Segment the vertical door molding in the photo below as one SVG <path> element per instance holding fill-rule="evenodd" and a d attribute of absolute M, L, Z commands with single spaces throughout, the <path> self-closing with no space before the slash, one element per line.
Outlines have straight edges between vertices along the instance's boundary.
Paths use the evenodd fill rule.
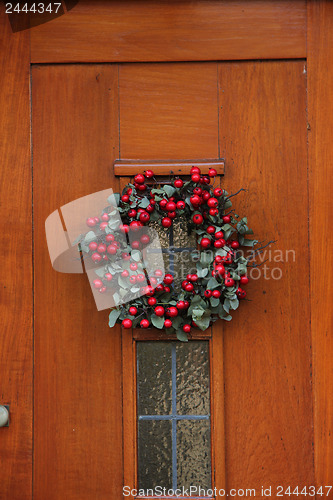
<path fill-rule="evenodd" d="M 10 408 L 10 427 L 0 429 L 1 448 L 0 453 L 0 497 L 15 500 L 30 500 L 32 496 L 32 468 L 33 370 L 33 331 L 32 326 L 33 308 L 32 285 L 32 213 L 30 141 L 30 113 L 29 92 L 30 70 L 30 31 L 12 33 L 10 24 L 1 1 L 0 8 L 0 22 L 1 44 L 0 58 L 1 80 L 0 106 L 1 112 L 0 148 L 1 166 L 1 242 L 1 294 L 0 301 L 1 335 L 0 345 L 1 357 L 1 381 L 0 404 L 8 404 Z"/>
<path fill-rule="evenodd" d="M 332 173 L 333 159 L 333 143 L 332 139 L 333 121 L 332 105 L 333 93 L 333 3 L 325 0 L 309 0 L 308 5 L 308 142 L 309 147 L 310 253 L 311 326 L 313 353 L 314 418 L 315 448 L 315 472 L 317 486 L 332 484 L 333 458 L 333 379 L 332 296 L 333 269 L 332 248 L 332 229 L 331 224 L 333 209 L 333 177 Z"/>

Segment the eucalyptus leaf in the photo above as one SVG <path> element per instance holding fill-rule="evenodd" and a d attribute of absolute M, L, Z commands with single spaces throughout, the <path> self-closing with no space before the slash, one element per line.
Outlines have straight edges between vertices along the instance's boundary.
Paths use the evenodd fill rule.
<path fill-rule="evenodd" d="M 186 333 L 182 330 L 179 329 L 176 331 L 177 339 L 183 342 L 188 342 L 188 338 Z"/>
<path fill-rule="evenodd" d="M 139 262 L 141 259 L 142 255 L 140 251 L 136 249 L 135 249 L 131 251 L 131 256 L 134 261 Z"/>
<path fill-rule="evenodd" d="M 212 289 L 216 288 L 221 285 L 220 284 L 215 278 L 211 277 L 208 282 L 207 285 L 207 289 Z"/>
<path fill-rule="evenodd" d="M 115 324 L 121 313 L 121 309 L 112 309 L 109 315 L 109 327 L 111 327 L 112 328 Z"/>
<path fill-rule="evenodd" d="M 148 198 L 146 197 L 145 197 L 139 202 L 138 206 L 142 208 L 147 208 L 150 203 Z"/>
<path fill-rule="evenodd" d="M 168 185 L 164 185 L 164 188 L 163 188 L 165 192 L 169 198 L 175 193 L 176 189 L 172 186 Z"/>
<path fill-rule="evenodd" d="M 88 243 L 96 239 L 96 235 L 94 231 L 90 231 L 85 235 L 84 240 L 84 241 Z"/>
<path fill-rule="evenodd" d="M 219 299 L 214 297 L 210 297 L 210 302 L 212 307 L 217 307 L 220 302 L 220 300 Z"/>
<path fill-rule="evenodd" d="M 197 268 L 197 274 L 199 278 L 201 278 L 206 277 L 209 271 L 208 268 L 200 269 Z"/>
<path fill-rule="evenodd" d="M 164 317 L 161 317 L 154 314 L 152 314 L 151 319 L 152 325 L 159 329 L 163 329 L 164 325 Z"/>

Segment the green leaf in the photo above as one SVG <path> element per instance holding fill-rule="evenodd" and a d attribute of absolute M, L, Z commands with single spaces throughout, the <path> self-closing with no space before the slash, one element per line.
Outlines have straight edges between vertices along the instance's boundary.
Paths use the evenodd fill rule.
<path fill-rule="evenodd" d="M 188 340 L 187 334 L 182 330 L 177 330 L 176 335 L 177 335 L 177 339 L 183 342 L 187 342 Z"/>
<path fill-rule="evenodd" d="M 208 265 L 212 263 L 214 258 L 213 252 L 211 251 L 207 252 L 203 252 L 201 253 L 200 262 L 205 265 Z"/>
<path fill-rule="evenodd" d="M 159 329 L 163 329 L 164 325 L 164 317 L 157 316 L 154 314 L 152 314 L 151 319 L 152 325 Z"/>
<path fill-rule="evenodd" d="M 201 318 L 205 312 L 205 308 L 204 310 L 202 307 L 195 307 L 194 309 L 193 307 L 193 312 L 192 314 L 193 318 Z M 195 319 L 194 320 L 195 322 Z"/>
<path fill-rule="evenodd" d="M 134 261 L 139 262 L 141 259 L 142 255 L 140 251 L 136 249 L 135 249 L 131 251 L 131 256 Z"/>
<path fill-rule="evenodd" d="M 150 203 L 148 198 L 146 197 L 145 197 L 139 202 L 138 206 L 142 208 L 147 208 Z"/>
<path fill-rule="evenodd" d="M 206 286 L 207 286 L 207 289 L 212 289 L 216 288 L 221 285 L 219 284 L 215 278 L 211 277 L 208 282 Z"/>
<path fill-rule="evenodd" d="M 232 316 L 230 315 L 225 316 L 221 317 L 221 319 L 228 321 L 231 321 L 232 320 Z"/>
<path fill-rule="evenodd" d="M 213 307 L 217 307 L 220 302 L 219 298 L 211 297 L 210 298 L 210 302 L 212 306 Z"/>
<path fill-rule="evenodd" d="M 111 327 L 112 328 L 115 324 L 121 313 L 121 309 L 112 309 L 109 315 L 109 327 Z"/>
<path fill-rule="evenodd" d="M 237 297 L 235 298 L 230 300 L 230 305 L 233 310 L 236 310 L 237 309 L 239 305 L 239 301 Z"/>
<path fill-rule="evenodd" d="M 129 289 L 130 288 L 130 284 L 128 279 L 121 276 L 119 276 L 118 279 L 118 283 L 121 287 L 125 289 Z"/>
<path fill-rule="evenodd" d="M 88 243 L 94 240 L 95 238 L 96 240 L 96 235 L 95 235 L 94 231 L 89 231 L 85 236 L 84 241 Z"/>
<path fill-rule="evenodd" d="M 196 325 L 203 331 L 207 329 L 209 327 L 211 318 L 211 314 L 210 311 L 206 311 L 202 318 L 195 320 Z"/>
<path fill-rule="evenodd" d="M 230 300 L 227 298 L 225 298 L 223 305 L 223 309 L 227 312 L 225 313 L 229 313 L 230 307 Z"/>
<path fill-rule="evenodd" d="M 175 193 L 176 189 L 172 186 L 168 185 L 164 185 L 164 188 L 163 188 L 165 192 L 169 198 Z"/>
<path fill-rule="evenodd" d="M 182 318 L 179 316 L 178 316 L 172 319 L 172 325 L 174 329 L 177 329 L 180 325 L 182 322 Z"/>
<path fill-rule="evenodd" d="M 197 274 L 199 278 L 201 278 L 206 277 L 209 271 L 208 268 L 203 268 L 205 269 L 197 269 Z"/>
<path fill-rule="evenodd" d="M 106 271 L 104 267 L 99 268 L 95 269 L 95 273 L 98 277 L 103 278 L 105 274 Z"/>

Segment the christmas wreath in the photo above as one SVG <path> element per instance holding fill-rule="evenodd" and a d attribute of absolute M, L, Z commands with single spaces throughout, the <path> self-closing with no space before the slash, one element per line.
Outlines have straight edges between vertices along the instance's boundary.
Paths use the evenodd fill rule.
<path fill-rule="evenodd" d="M 148 328 L 153 327 L 175 333 L 178 339 L 185 340 L 193 327 L 205 330 L 217 319 L 232 320 L 230 312 L 238 307 L 240 299 L 245 299 L 247 293 L 243 288 L 249 281 L 247 274 L 249 260 L 242 251 L 242 247 L 253 247 L 258 241 L 246 238 L 253 231 L 248 228 L 246 217 L 240 218 L 232 208 L 231 196 L 222 187 L 214 187 L 217 171 L 211 168 L 207 175 L 203 175 L 198 167 L 193 166 L 188 178 L 171 176 L 166 183 L 157 182 L 151 169 L 136 175 L 133 183 L 129 183 L 120 194 L 115 195 L 118 207 L 108 205 L 98 217 L 88 218 L 86 222 L 90 230 L 81 240 L 79 248 L 92 263 L 99 264 L 91 286 L 100 293 L 114 293 L 116 305 L 109 314 L 109 327 L 119 323 L 126 329 L 134 327 Z M 148 275 L 142 264 L 142 251 L 151 241 L 146 227 L 154 225 L 168 235 L 178 219 L 186 222 L 188 236 L 195 235 L 197 249 L 191 251 L 192 272 L 182 277 L 177 287 L 173 272 L 165 272 L 158 268 Z M 127 293 L 138 293 L 134 299 L 126 303 Z M 116 209 L 120 213 L 121 223 L 113 218 Z M 128 236 L 133 233 L 136 237 L 129 240 Z M 122 265 L 116 265 L 121 257 Z"/>

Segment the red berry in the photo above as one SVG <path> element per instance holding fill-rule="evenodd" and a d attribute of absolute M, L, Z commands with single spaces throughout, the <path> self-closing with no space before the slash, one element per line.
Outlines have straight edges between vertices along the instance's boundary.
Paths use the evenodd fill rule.
<path fill-rule="evenodd" d="M 212 292 L 212 296 L 215 298 L 220 298 L 221 294 L 222 293 L 218 290 L 213 290 Z"/>
<path fill-rule="evenodd" d="M 172 202 L 174 201 L 169 201 L 166 206 L 166 210 L 169 212 L 174 212 L 176 209 L 176 203 Z"/>
<path fill-rule="evenodd" d="M 148 305 L 153 306 L 157 303 L 155 302 L 157 302 L 155 297 L 150 297 L 148 300 Z"/>
<path fill-rule="evenodd" d="M 93 281 L 94 287 L 94 288 L 99 289 L 103 286 L 103 284 L 102 280 L 98 279 L 96 279 Z"/>
<path fill-rule="evenodd" d="M 93 253 L 91 257 L 91 258 L 93 261 L 93 262 L 97 263 L 101 261 L 102 260 L 102 256 L 98 253 Z"/>
<path fill-rule="evenodd" d="M 88 218 L 86 221 L 87 226 L 90 227 L 94 227 L 96 224 L 95 218 Z"/>
<path fill-rule="evenodd" d="M 240 281 L 241 284 L 247 284 L 249 282 L 249 278 L 246 276 L 241 276 Z"/>
<path fill-rule="evenodd" d="M 137 280 L 137 277 L 135 275 L 131 275 L 129 278 L 129 280 L 131 284 L 135 284 Z"/>
<path fill-rule="evenodd" d="M 127 194 L 130 195 L 131 195 L 133 191 L 132 188 L 128 188 L 126 191 Z"/>
<path fill-rule="evenodd" d="M 144 184 L 139 184 L 137 189 L 140 191 L 142 191 L 142 192 L 146 190 L 147 186 Z"/>
<path fill-rule="evenodd" d="M 162 226 L 166 228 L 169 228 L 172 224 L 172 220 L 168 217 L 166 217 L 162 219 Z"/>
<path fill-rule="evenodd" d="M 199 279 L 197 275 L 196 274 L 192 274 L 191 277 L 191 281 L 194 283 L 196 283 L 198 280 Z"/>
<path fill-rule="evenodd" d="M 176 188 L 180 188 L 182 187 L 184 183 L 183 183 L 182 179 L 177 179 L 174 181 L 174 185 Z"/>
<path fill-rule="evenodd" d="M 216 239 L 222 239 L 224 235 L 225 234 L 221 231 L 217 231 L 214 235 Z"/>
<path fill-rule="evenodd" d="M 212 208 L 209 210 L 209 214 L 212 216 L 216 216 L 218 213 L 218 209 L 214 208 Z"/>
<path fill-rule="evenodd" d="M 229 223 L 231 222 L 231 218 L 228 214 L 227 216 L 223 216 L 223 222 L 225 223 Z"/>
<path fill-rule="evenodd" d="M 185 306 L 185 302 L 183 301 L 178 301 L 176 305 L 177 309 L 182 310 L 186 308 Z"/>
<path fill-rule="evenodd" d="M 164 290 L 164 285 L 160 284 L 156 286 L 155 290 L 158 292 L 164 292 L 165 288 Z"/>
<path fill-rule="evenodd" d="M 200 242 L 201 247 L 203 248 L 207 248 L 209 247 L 211 243 L 209 239 L 207 238 L 202 238 Z"/>
<path fill-rule="evenodd" d="M 143 184 L 145 180 L 145 178 L 143 174 L 138 174 L 134 177 L 134 181 L 139 184 Z"/>
<path fill-rule="evenodd" d="M 143 213 L 140 213 L 139 219 L 141 222 L 145 222 L 145 223 L 149 221 L 150 220 L 150 216 L 149 213 L 145 212 L 141 212 Z"/>
<path fill-rule="evenodd" d="M 202 195 L 202 188 L 198 187 L 197 187 L 193 189 L 193 194 L 200 196 Z"/>
<path fill-rule="evenodd" d="M 181 200 L 177 202 L 176 206 L 178 210 L 183 210 L 185 207 L 185 202 Z"/>
<path fill-rule="evenodd" d="M 183 327 L 183 331 L 186 333 L 190 333 L 191 329 L 191 325 L 189 324 L 185 324 Z"/>
<path fill-rule="evenodd" d="M 163 316 L 165 311 L 163 307 L 162 306 L 159 306 L 155 307 L 154 311 L 156 316 Z"/>
<path fill-rule="evenodd" d="M 217 255 L 214 260 L 215 260 L 216 263 L 219 263 L 223 261 L 223 260 L 222 256 L 218 255 Z"/>
<path fill-rule="evenodd" d="M 176 216 L 176 212 L 174 211 L 175 212 L 170 212 L 169 211 L 168 216 L 170 219 L 174 219 Z"/>
<path fill-rule="evenodd" d="M 201 172 L 200 168 L 198 167 L 193 166 L 190 171 L 191 176 L 193 174 L 200 174 Z"/>
<path fill-rule="evenodd" d="M 234 286 L 235 283 L 233 279 L 231 278 L 226 278 L 224 284 L 225 282 L 225 286 L 228 287 Z"/>
<path fill-rule="evenodd" d="M 214 177 L 218 174 L 217 173 L 216 169 L 212 168 L 210 169 L 209 170 L 208 174 L 210 177 Z"/>
<path fill-rule="evenodd" d="M 156 269 L 158 270 L 155 270 L 154 274 L 156 275 L 154 276 L 161 277 L 163 276 L 163 271 L 161 269 Z"/>
<path fill-rule="evenodd" d="M 149 326 L 149 320 L 147 319 L 142 319 L 140 323 L 140 326 L 143 328 L 148 328 Z"/>
<path fill-rule="evenodd" d="M 131 257 L 130 254 L 129 254 L 126 252 L 122 252 L 122 259 L 127 260 L 125 261 L 130 260 Z"/>
<path fill-rule="evenodd" d="M 192 220 L 194 223 L 198 225 L 202 223 L 203 222 L 203 218 L 201 214 L 195 214 L 194 216 L 193 214 Z"/>
<path fill-rule="evenodd" d="M 106 251 L 106 245 L 104 244 L 99 244 L 97 248 L 97 252 L 100 253 L 105 253 Z"/>
<path fill-rule="evenodd" d="M 186 280 L 184 280 L 181 285 L 184 290 L 185 290 L 186 285 L 187 287 L 188 281 Z"/>
<path fill-rule="evenodd" d="M 107 252 L 112 255 L 115 255 L 117 251 L 117 249 L 116 245 L 112 244 L 107 247 Z"/>
<path fill-rule="evenodd" d="M 139 282 L 140 283 L 145 281 L 145 277 L 143 273 L 142 275 L 141 273 L 136 276 L 137 280 L 137 282 Z"/>
<path fill-rule="evenodd" d="M 166 208 L 166 206 L 168 202 L 166 199 L 162 199 L 159 204 L 160 208 L 163 210 L 167 209 Z"/>
<path fill-rule="evenodd" d="M 170 293 L 171 290 L 170 287 L 166 286 L 164 286 L 164 290 L 166 293 Z"/>
<path fill-rule="evenodd" d="M 189 283 L 185 286 L 185 291 L 190 292 L 192 292 L 194 289 L 193 284 Z"/>
<path fill-rule="evenodd" d="M 204 184 L 210 184 L 210 177 L 208 176 L 203 176 L 202 180 L 201 178 L 201 183 Z"/>
<path fill-rule="evenodd" d="M 111 281 L 113 278 L 112 274 L 110 273 L 105 273 L 105 274 L 104 276 L 107 281 Z"/>
<path fill-rule="evenodd" d="M 100 293 L 105 293 L 107 289 L 104 285 L 103 288 L 102 286 L 99 290 Z"/>
<path fill-rule="evenodd" d="M 153 287 L 152 286 L 149 286 L 145 287 L 145 293 L 146 295 L 151 297 L 152 296 L 154 295 L 155 291 Z"/>
<path fill-rule="evenodd" d="M 222 248 L 224 246 L 223 243 L 224 240 L 220 239 L 221 240 L 216 240 L 214 243 L 214 247 L 217 248 Z"/>
<path fill-rule="evenodd" d="M 129 209 L 128 215 L 130 218 L 134 218 L 135 217 L 137 213 L 135 209 L 131 209 L 130 211 Z"/>
<path fill-rule="evenodd" d="M 186 310 L 189 306 L 189 302 L 185 300 L 185 302 L 184 300 L 185 305 Z"/>
<path fill-rule="evenodd" d="M 131 247 L 134 249 L 139 249 L 140 247 L 140 242 L 138 240 L 134 240 L 131 244 Z"/>
<path fill-rule="evenodd" d="M 220 275 L 221 276 L 223 276 L 225 272 L 225 267 L 221 264 L 220 264 L 215 267 L 215 269 L 216 273 Z"/>
<path fill-rule="evenodd" d="M 121 274 L 122 277 L 128 277 L 129 275 L 129 274 L 128 270 L 123 270 Z"/>
<path fill-rule="evenodd" d="M 114 235 L 112 234 L 107 234 L 106 237 L 106 241 L 109 242 L 113 242 L 114 240 Z"/>
<path fill-rule="evenodd" d="M 207 202 L 207 205 L 211 208 L 216 208 L 218 205 L 218 200 L 215 198 L 214 197 L 210 198 Z"/>
<path fill-rule="evenodd" d="M 150 283 L 152 286 L 156 286 L 158 284 L 158 280 L 154 277 L 150 277 L 149 279 Z"/>
<path fill-rule="evenodd" d="M 196 183 L 198 183 L 200 180 L 200 174 L 196 173 L 193 173 L 191 177 L 191 180 Z"/>
<path fill-rule="evenodd" d="M 130 265 L 130 269 L 133 271 L 136 271 L 138 267 L 136 263 L 134 262 L 133 261 Z"/>
<path fill-rule="evenodd" d="M 127 203 L 129 202 L 129 195 L 126 194 L 122 196 L 121 199 L 122 202 Z"/>
<path fill-rule="evenodd" d="M 108 225 L 108 223 L 106 222 L 102 222 L 99 226 L 100 230 L 104 231 L 105 229 Z"/>
<path fill-rule="evenodd" d="M 205 191 L 202 196 L 204 201 L 208 201 L 206 200 L 210 199 L 211 195 L 210 195 L 209 191 Z"/>
<path fill-rule="evenodd" d="M 214 196 L 217 197 L 221 197 L 223 194 L 223 190 L 220 188 L 215 188 L 213 192 Z"/>
<path fill-rule="evenodd" d="M 123 328 L 128 329 L 132 328 L 132 320 L 129 319 L 129 318 L 122 320 L 122 326 Z"/>
<path fill-rule="evenodd" d="M 167 309 L 167 315 L 171 317 L 176 317 L 178 314 L 178 309 L 176 307 L 172 306 Z"/>
<path fill-rule="evenodd" d="M 166 319 L 164 322 L 164 326 L 165 328 L 169 328 L 172 327 L 172 321 L 170 319 Z"/>
<path fill-rule="evenodd" d="M 152 178 L 154 176 L 154 172 L 151 170 L 146 170 L 145 173 L 146 178 Z"/>
<path fill-rule="evenodd" d="M 108 221 L 109 219 L 109 215 L 105 213 L 103 213 L 101 217 L 101 220 L 104 221 Z"/>
<path fill-rule="evenodd" d="M 204 293 L 204 294 L 206 298 L 210 298 L 212 295 L 212 291 L 210 290 L 206 290 Z"/>
<path fill-rule="evenodd" d="M 214 234 L 215 232 L 215 227 L 213 226 L 208 226 L 206 230 L 208 234 Z"/>
<path fill-rule="evenodd" d="M 121 224 L 119 228 L 122 233 L 124 234 L 128 234 L 129 230 L 129 226 L 126 224 Z"/>
<path fill-rule="evenodd" d="M 238 241 L 233 241 L 231 244 L 231 248 L 236 249 L 240 248 L 238 247 L 240 246 Z"/>
<path fill-rule="evenodd" d="M 142 226 L 141 222 L 137 221 L 134 221 L 130 222 L 130 228 L 133 232 L 137 232 Z"/>
<path fill-rule="evenodd" d="M 140 239 L 141 243 L 145 245 L 149 243 L 150 242 L 150 238 L 149 235 L 145 234 L 146 235 L 142 235 Z"/>
<path fill-rule="evenodd" d="M 150 204 L 146 207 L 146 212 L 151 213 L 154 211 L 154 206 Z"/>
<path fill-rule="evenodd" d="M 135 306 L 131 306 L 129 309 L 129 313 L 133 316 L 135 316 L 136 315 L 138 311 L 136 307 Z"/>
<path fill-rule="evenodd" d="M 194 196 L 190 197 L 190 201 L 193 206 L 199 206 L 201 203 L 201 198 L 197 195 L 192 195 Z"/>
<path fill-rule="evenodd" d="M 239 287 L 236 292 L 237 297 L 240 299 L 244 299 L 246 296 L 246 291 Z"/>
<path fill-rule="evenodd" d="M 98 244 L 96 242 L 93 242 L 89 243 L 89 248 L 91 251 L 95 251 L 98 247 Z"/>
<path fill-rule="evenodd" d="M 164 276 L 164 280 L 163 280 L 165 284 L 169 285 L 173 283 L 173 276 L 171 274 L 167 274 Z"/>

